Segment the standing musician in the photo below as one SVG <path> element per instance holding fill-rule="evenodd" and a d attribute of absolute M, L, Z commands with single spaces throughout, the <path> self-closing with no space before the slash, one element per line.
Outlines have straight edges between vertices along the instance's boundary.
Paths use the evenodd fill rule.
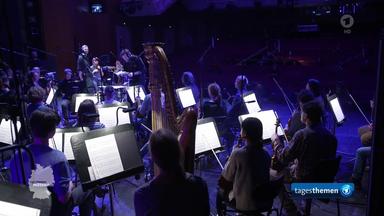
<path fill-rule="evenodd" d="M 139 56 L 134 55 L 127 49 L 123 49 L 120 53 L 120 61 L 123 66 L 125 72 L 126 71 L 130 73 L 128 74 L 131 79 L 129 84 L 132 86 L 137 85 L 141 85 L 146 86 L 146 68 L 142 60 Z"/>
<path fill-rule="evenodd" d="M 90 69 L 92 72 L 93 77 L 94 85 L 97 86 L 97 87 L 102 85 L 102 80 L 104 76 L 103 71 L 100 65 L 100 61 L 98 57 L 94 57 L 93 59 L 92 57 L 92 67 L 91 65 Z"/>
<path fill-rule="evenodd" d="M 88 57 L 89 50 L 87 45 L 82 45 L 81 48 L 81 52 L 78 57 L 77 62 L 77 72 L 78 70 L 80 80 L 85 81 L 85 92 L 90 93 L 94 93 L 96 92 L 96 88 L 94 83 L 93 81 L 93 77 L 92 72 L 90 68 L 91 64 L 90 65 L 89 55 Z"/>

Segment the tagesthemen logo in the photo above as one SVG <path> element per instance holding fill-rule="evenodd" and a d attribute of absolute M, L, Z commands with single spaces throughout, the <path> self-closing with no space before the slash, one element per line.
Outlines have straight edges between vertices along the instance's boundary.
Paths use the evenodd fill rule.
<path fill-rule="evenodd" d="M 303 198 L 348 198 L 352 196 L 354 191 L 354 184 L 350 183 L 292 183 L 291 185 L 291 189 L 293 196 Z"/>

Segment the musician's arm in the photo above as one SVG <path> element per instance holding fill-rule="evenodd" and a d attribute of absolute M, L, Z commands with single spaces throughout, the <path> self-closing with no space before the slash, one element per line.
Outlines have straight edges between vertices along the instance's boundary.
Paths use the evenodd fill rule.
<path fill-rule="evenodd" d="M 237 169 L 236 162 L 236 158 L 237 150 L 233 151 L 226 164 L 223 170 L 218 182 L 218 186 L 227 193 L 229 193 L 232 189 L 235 176 Z"/>
<path fill-rule="evenodd" d="M 276 135 L 272 137 L 272 144 L 274 153 L 277 157 L 279 161 L 286 165 L 290 162 L 297 158 L 302 151 L 303 147 L 303 135 L 301 131 L 299 131 L 295 133 L 295 134 L 286 147 L 279 137 L 276 136 Z"/>

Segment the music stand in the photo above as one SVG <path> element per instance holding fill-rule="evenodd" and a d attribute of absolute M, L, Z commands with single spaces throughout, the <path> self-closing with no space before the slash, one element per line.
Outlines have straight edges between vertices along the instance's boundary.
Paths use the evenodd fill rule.
<path fill-rule="evenodd" d="M 0 143 L 2 144 L 11 145 L 15 144 L 16 139 L 16 135 L 14 126 L 12 120 L 2 119 L 0 119 Z M 18 133 L 21 127 L 21 125 L 20 121 L 17 121 L 17 133 Z"/>
<path fill-rule="evenodd" d="M 144 90 L 143 86 L 139 85 L 135 86 L 130 86 L 126 87 L 126 89 L 128 93 L 129 98 L 132 103 L 135 103 L 136 100 L 134 99 L 137 97 L 139 97 L 141 101 L 143 101 L 146 95 L 145 91 Z"/>
<path fill-rule="evenodd" d="M 274 135 L 276 130 L 276 127 L 277 117 L 274 110 L 268 110 L 264 111 L 261 111 L 256 113 L 252 113 L 244 115 L 239 116 L 239 120 L 240 124 L 247 118 L 252 117 L 257 118 L 262 122 L 263 128 L 263 133 L 262 138 L 264 143 L 269 142 L 270 142 L 272 135 Z M 281 124 L 278 128 L 277 133 L 278 136 L 284 136 L 283 127 L 282 129 Z"/>
<path fill-rule="evenodd" d="M 245 104 L 248 111 L 248 113 L 252 113 L 261 111 L 261 109 L 257 100 L 256 96 L 254 92 L 248 92 L 244 94 L 243 95 L 243 100 Z"/>
<path fill-rule="evenodd" d="M 182 88 L 176 89 L 176 93 L 180 102 L 181 102 L 183 108 L 185 108 L 193 106 L 196 104 L 191 87 L 186 87 Z"/>
<path fill-rule="evenodd" d="M 1 182 L 0 185 L 1 196 L 0 197 L 0 207 L 1 211 L 0 215 L 11 216 L 17 216 L 21 215 L 26 216 L 49 216 L 51 207 L 51 198 L 43 199 L 33 199 L 33 193 L 29 190 L 27 186 L 22 185 L 18 185 L 4 182 Z"/>
<path fill-rule="evenodd" d="M 51 88 L 51 89 L 45 102 L 46 102 L 46 104 L 50 105 L 52 102 L 54 98 L 56 91 L 54 88 Z"/>
<path fill-rule="evenodd" d="M 71 143 L 81 183 L 84 189 L 85 190 L 112 183 L 117 180 L 137 174 L 144 171 L 144 167 L 136 141 L 134 127 L 128 124 L 91 131 L 76 135 L 71 137 Z"/>
<path fill-rule="evenodd" d="M 120 104 L 101 105 L 97 105 L 99 116 L 99 118 L 100 122 L 104 124 L 106 128 L 115 126 L 125 124 L 130 124 L 131 122 L 131 118 L 130 113 L 123 113 L 123 111 L 121 108 L 125 107 L 129 107 L 127 103 L 118 103 Z"/>
<path fill-rule="evenodd" d="M 341 126 L 344 122 L 346 119 L 346 118 L 340 105 L 337 95 L 334 94 L 332 95 L 327 96 L 327 99 L 329 103 L 335 120 L 335 124 L 338 126 Z"/>
<path fill-rule="evenodd" d="M 83 94 L 74 94 L 72 97 L 72 102 L 71 106 L 72 108 L 72 112 L 77 113 L 79 107 L 81 103 L 82 102 L 87 99 L 89 99 L 93 101 L 96 105 L 98 103 L 98 99 L 96 95 L 94 94 L 85 94 L 81 93 Z"/>
<path fill-rule="evenodd" d="M 216 124 L 214 118 L 210 117 L 209 118 L 199 119 L 197 123 L 195 137 L 195 156 L 199 156 L 211 152 L 213 153 L 221 168 L 223 169 L 223 166 L 220 161 L 216 154 L 216 150 L 222 149 L 222 147 L 220 141 Z"/>
<path fill-rule="evenodd" d="M 62 152 L 63 152 L 69 162 L 74 162 L 75 158 L 74 157 L 73 151 L 70 140 L 72 136 L 82 133 L 85 131 L 89 131 L 89 129 L 84 127 L 79 127 L 77 128 L 66 128 L 64 129 L 56 128 L 56 132 L 54 136 L 54 137 L 49 140 L 49 146 Z"/>

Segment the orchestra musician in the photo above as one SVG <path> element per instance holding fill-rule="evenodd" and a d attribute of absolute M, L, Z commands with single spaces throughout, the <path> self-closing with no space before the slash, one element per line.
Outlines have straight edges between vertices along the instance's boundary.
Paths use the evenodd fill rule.
<path fill-rule="evenodd" d="M 78 57 L 77 62 L 77 72 L 78 70 L 80 80 L 84 81 L 85 83 L 85 87 L 84 91 L 87 93 L 96 93 L 96 88 L 95 84 L 93 80 L 93 75 L 91 70 L 91 66 L 89 56 L 89 49 L 87 45 L 82 45 L 81 48 L 81 52 Z"/>
<path fill-rule="evenodd" d="M 57 94 L 61 94 L 62 98 L 61 103 L 62 115 L 62 119 L 65 125 L 67 125 L 68 117 L 69 119 L 71 101 L 73 93 L 74 93 L 72 89 L 72 70 L 68 68 L 66 68 L 65 70 L 64 68 L 65 75 L 65 79 L 60 82 L 58 88 Z"/>
<path fill-rule="evenodd" d="M 90 68 L 90 69 L 92 72 L 94 84 L 97 87 L 102 85 L 102 80 L 104 76 L 103 71 L 100 65 L 100 61 L 98 57 L 94 57 L 93 59 L 92 57 L 92 64 Z"/>
<path fill-rule="evenodd" d="M 123 66 L 124 70 L 124 71 L 128 72 L 128 75 L 131 79 L 129 84 L 132 86 L 137 85 L 147 86 L 146 85 L 146 68 L 144 63 L 140 57 L 132 54 L 129 49 L 123 49 L 120 53 L 120 61 Z"/>

